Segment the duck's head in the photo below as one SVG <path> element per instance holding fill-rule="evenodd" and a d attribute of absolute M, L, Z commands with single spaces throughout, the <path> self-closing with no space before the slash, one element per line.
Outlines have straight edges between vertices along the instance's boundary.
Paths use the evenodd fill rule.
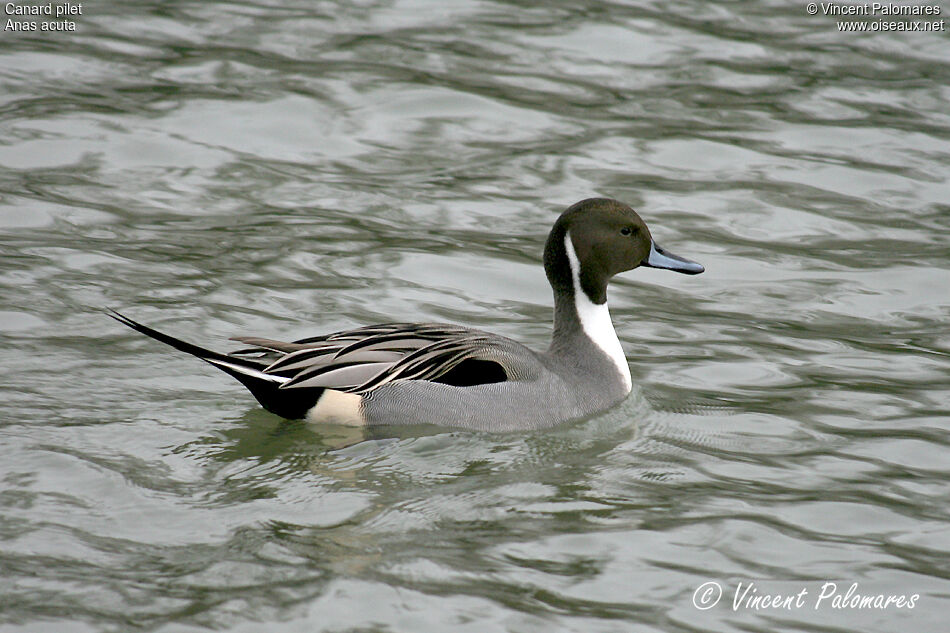
<path fill-rule="evenodd" d="M 607 282 L 616 274 L 642 266 L 667 269 L 686 274 L 699 274 L 705 270 L 702 265 L 673 254 L 656 245 L 646 224 L 632 208 L 616 200 L 604 198 L 590 198 L 572 205 L 558 218 L 548 238 L 544 253 L 544 267 L 549 280 L 556 293 L 562 291 L 573 292 L 575 273 L 579 278 L 579 286 L 594 304 L 605 304 Z"/>

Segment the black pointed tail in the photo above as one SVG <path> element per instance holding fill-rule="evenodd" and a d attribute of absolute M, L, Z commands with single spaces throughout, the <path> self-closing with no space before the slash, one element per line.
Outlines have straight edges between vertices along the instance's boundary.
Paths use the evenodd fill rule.
<path fill-rule="evenodd" d="M 246 359 L 222 354 L 187 342 L 161 332 L 137 322 L 114 310 L 108 309 L 107 315 L 132 329 L 181 351 L 185 352 L 213 365 L 237 379 L 248 389 L 265 409 L 277 415 L 290 419 L 302 418 L 316 402 L 322 393 L 323 388 L 279 390 L 280 385 L 286 380 L 280 376 L 265 374 L 266 364 L 259 363 Z"/>

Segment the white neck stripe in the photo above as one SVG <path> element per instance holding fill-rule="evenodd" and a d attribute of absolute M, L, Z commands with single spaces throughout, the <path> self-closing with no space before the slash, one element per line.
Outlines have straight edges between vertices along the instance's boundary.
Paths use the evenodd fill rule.
<path fill-rule="evenodd" d="M 601 349 L 616 366 L 619 372 L 627 391 L 632 389 L 632 381 L 628 365 L 624 353 L 611 321 L 607 303 L 599 304 L 593 303 L 583 290 L 580 281 L 580 264 L 569 233 L 566 231 L 564 242 L 572 276 L 574 290 L 575 306 L 583 331 L 597 347 Z"/>

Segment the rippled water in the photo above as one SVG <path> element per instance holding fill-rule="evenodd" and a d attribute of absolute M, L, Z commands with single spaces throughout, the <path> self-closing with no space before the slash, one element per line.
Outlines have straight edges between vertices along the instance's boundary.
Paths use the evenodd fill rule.
<path fill-rule="evenodd" d="M 950 49 L 946 33 L 845 34 L 798 2 L 428 3 L 85 2 L 74 34 L 0 33 L 0 314 L 3 415 L 0 424 L 0 630 L 49 631 L 659 631 L 941 631 L 949 608 L 950 346 Z M 549 335 L 550 293 L 538 260 L 546 232 L 561 208 L 590 195 L 616 196 L 639 209 L 661 243 L 708 266 L 699 278 L 639 270 L 611 285 L 611 311 L 641 392 L 604 417 L 539 433 L 498 435 L 424 429 L 373 436 L 342 428 L 312 428 L 268 415 L 229 377 L 123 328 L 97 311 L 104 305 L 220 350 L 238 333 L 296 337 L 386 320 L 439 320 L 480 326 L 543 348 Z M 828 579 L 861 595 L 919 594 L 913 608 L 855 609 L 813 604 Z M 759 594 L 808 594 L 805 608 L 732 608 L 737 591 L 752 582 Z M 705 582 L 719 581 L 723 600 L 708 611 L 693 607 Z"/>

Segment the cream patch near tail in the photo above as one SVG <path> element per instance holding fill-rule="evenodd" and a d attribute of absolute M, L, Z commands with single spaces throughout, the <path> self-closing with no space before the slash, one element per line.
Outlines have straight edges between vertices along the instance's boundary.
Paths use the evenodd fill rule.
<path fill-rule="evenodd" d="M 325 389 L 318 402 L 306 413 L 306 422 L 323 424 L 327 423 L 351 426 L 365 426 L 366 422 L 361 405 L 363 396 L 331 389 Z"/>

